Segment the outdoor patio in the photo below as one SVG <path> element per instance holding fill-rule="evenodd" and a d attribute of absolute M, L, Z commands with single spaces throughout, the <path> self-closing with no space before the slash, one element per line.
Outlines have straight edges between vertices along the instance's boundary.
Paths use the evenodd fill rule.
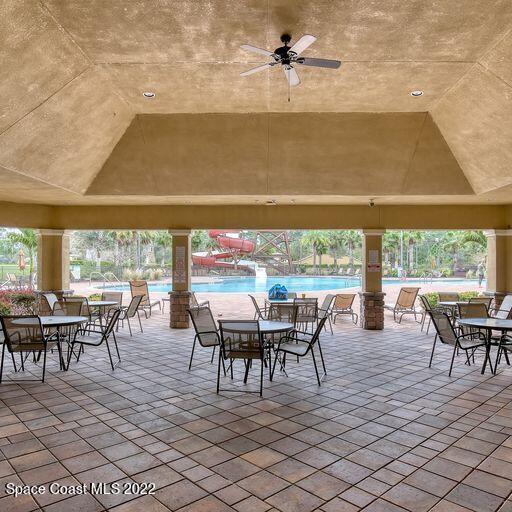
<path fill-rule="evenodd" d="M 0 498 L 0 511 L 140 510 L 249 511 L 380 511 L 512 511 L 512 370 L 502 363 L 496 376 L 480 375 L 481 355 L 471 368 L 464 364 L 464 355 L 458 356 L 452 377 L 447 378 L 451 351 L 439 346 L 431 370 L 427 367 L 434 335 L 426 336 L 410 317 L 397 326 L 387 313 L 385 331 L 365 331 L 353 325 L 348 318 L 339 319 L 332 336 L 326 333 L 321 339 L 329 376 L 318 387 L 310 357 L 287 363 L 288 377 L 277 371 L 272 384 L 266 375 L 262 400 L 257 394 L 215 392 L 216 364 L 209 365 L 210 351 L 197 349 L 192 370 L 187 372 L 193 330 L 170 330 L 168 315 L 155 314 L 144 325 L 144 334 L 136 333 L 132 339 L 120 330 L 118 337 L 123 362 L 112 373 L 104 347 L 88 347 L 83 357 L 66 372 L 59 371 L 56 354 L 50 355 L 46 383 L 39 383 L 40 369 L 29 363 L 23 375 L 13 373 L 9 358 L 0 403 L 0 492 L 5 496 L 5 482 L 41 485 L 53 481 L 72 486 L 85 482 L 155 482 L 157 489 L 153 496 L 120 495 L 43 495 Z M 248 389 L 258 389 L 258 362 L 249 377 Z M 234 385 L 242 387 L 242 362 L 235 366 Z M 250 302 L 245 303 L 236 316 L 251 316 Z"/>

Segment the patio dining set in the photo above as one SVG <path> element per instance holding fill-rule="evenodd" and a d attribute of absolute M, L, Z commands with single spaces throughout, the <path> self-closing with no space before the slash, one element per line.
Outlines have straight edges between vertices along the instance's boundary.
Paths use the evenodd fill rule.
<path fill-rule="evenodd" d="M 286 375 L 286 359 L 294 356 L 297 362 L 302 358 L 311 354 L 318 386 L 327 373 L 319 336 L 329 327 L 333 335 L 332 325 L 339 315 L 349 315 L 356 324 L 358 316 L 352 309 L 355 294 L 327 294 L 319 307 L 318 298 L 300 296 L 290 291 L 286 299 L 276 300 L 266 300 L 260 305 L 254 296 L 249 295 L 254 307 L 254 315 L 252 319 L 236 320 L 215 320 L 208 304 L 189 308 L 189 313 L 195 332 L 188 370 L 191 370 L 196 344 L 213 349 L 210 364 L 214 361 L 215 351 L 219 347 L 217 375 L 217 393 L 221 392 L 220 385 L 221 368 L 225 377 L 228 372 L 233 380 L 233 366 L 236 360 L 244 360 L 244 384 L 247 384 L 248 375 L 254 360 L 260 360 L 260 378 L 259 393 L 262 397 L 265 366 L 269 368 L 269 381 L 273 380 L 277 364 L 280 371 Z M 323 374 L 320 374 L 317 362 L 316 349 L 320 358 Z M 222 391 L 242 391 L 235 387 Z"/>
<path fill-rule="evenodd" d="M 78 362 L 85 351 L 84 347 L 105 345 L 112 370 L 122 361 L 116 337 L 116 331 L 126 326 L 133 337 L 132 322 L 137 321 L 141 333 L 143 330 L 141 313 L 147 318 L 151 316 L 153 308 L 157 306 L 163 309 L 160 301 L 150 299 L 147 282 L 141 280 L 130 282 L 131 299 L 128 305 L 123 305 L 123 291 L 104 291 L 99 299 L 92 300 L 84 296 L 71 295 L 72 291 L 61 293 L 40 293 L 33 313 L 22 315 L 5 315 L 0 317 L 0 339 L 3 338 L 0 366 L 0 384 L 2 380 L 6 350 L 10 354 L 15 373 L 25 370 L 25 364 L 31 356 L 35 364 L 42 358 L 42 383 L 45 378 L 47 353 L 57 350 L 60 370 L 64 371 L 68 369 L 73 358 Z M 113 361 L 113 348 L 118 361 Z M 20 356 L 17 364 L 15 354 Z"/>

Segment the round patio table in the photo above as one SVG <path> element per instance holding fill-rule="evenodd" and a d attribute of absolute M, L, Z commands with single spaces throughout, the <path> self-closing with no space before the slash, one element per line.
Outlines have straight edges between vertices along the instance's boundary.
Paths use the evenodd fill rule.
<path fill-rule="evenodd" d="M 56 316 L 43 316 L 27 318 L 21 318 L 13 320 L 13 323 L 17 325 L 29 327 L 36 326 L 40 323 L 43 328 L 55 328 L 60 336 L 60 328 L 66 326 L 79 325 L 89 321 L 88 317 L 76 316 L 54 315 Z M 60 358 L 60 366 L 61 370 L 66 370 L 65 365 L 61 356 Z"/>
<path fill-rule="evenodd" d="M 43 328 L 52 327 L 58 328 L 64 326 L 77 325 L 88 321 L 88 317 L 78 316 L 74 316 L 57 315 L 53 316 L 40 316 L 36 318 L 33 317 L 29 318 L 21 318 L 13 320 L 14 324 L 27 327 L 37 325 L 39 319 Z"/>
<path fill-rule="evenodd" d="M 90 307 L 100 307 L 115 306 L 120 304 L 116 301 L 106 300 L 92 300 L 87 302 Z"/>
<path fill-rule="evenodd" d="M 490 358 L 490 352 L 492 337 L 492 331 L 495 330 L 500 331 L 503 333 L 512 331 L 512 319 L 484 318 L 467 318 L 465 319 L 459 319 L 457 323 L 461 326 L 470 327 L 486 331 L 486 354 L 482 368 L 481 373 L 484 374 L 487 361 L 489 361 L 491 373 L 496 374 L 496 368 L 493 370 Z"/>
<path fill-rule="evenodd" d="M 276 321 L 264 320 L 259 321 L 260 332 L 263 334 L 274 334 L 292 331 L 296 327 L 292 323 Z"/>

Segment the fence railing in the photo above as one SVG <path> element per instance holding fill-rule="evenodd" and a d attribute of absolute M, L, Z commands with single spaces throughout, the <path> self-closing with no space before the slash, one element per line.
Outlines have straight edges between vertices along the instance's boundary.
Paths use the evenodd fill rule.
<path fill-rule="evenodd" d="M 112 272 L 108 272 L 102 273 L 98 271 L 94 271 L 90 273 L 89 278 L 89 286 L 93 285 L 92 284 L 93 278 L 94 276 L 98 276 L 100 277 L 100 281 L 103 281 L 103 288 L 105 288 L 106 283 L 111 283 L 116 282 L 121 283 L 121 282 L 116 275 Z"/>

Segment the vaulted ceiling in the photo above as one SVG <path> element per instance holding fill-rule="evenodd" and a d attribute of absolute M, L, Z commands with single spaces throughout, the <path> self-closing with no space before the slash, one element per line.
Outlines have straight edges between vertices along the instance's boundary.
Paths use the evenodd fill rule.
<path fill-rule="evenodd" d="M 326 203 L 358 203 L 376 196 L 382 203 L 512 203 L 512 11 L 510 0 L 459 0 L 306 1 L 284 0 L 6 0 L 0 4 L 0 200 L 52 204 L 254 203 L 271 197 L 283 202 Z M 274 50 L 283 31 L 297 38 L 308 32 L 319 38 L 304 54 L 343 60 L 339 70 L 300 67 L 301 85 L 292 89 L 289 103 L 287 84 L 279 68 L 242 78 L 240 72 L 266 60 L 238 48 L 243 42 Z M 142 91 L 155 91 L 156 98 L 144 99 Z M 425 91 L 418 99 L 409 94 L 415 88 Z"/>

